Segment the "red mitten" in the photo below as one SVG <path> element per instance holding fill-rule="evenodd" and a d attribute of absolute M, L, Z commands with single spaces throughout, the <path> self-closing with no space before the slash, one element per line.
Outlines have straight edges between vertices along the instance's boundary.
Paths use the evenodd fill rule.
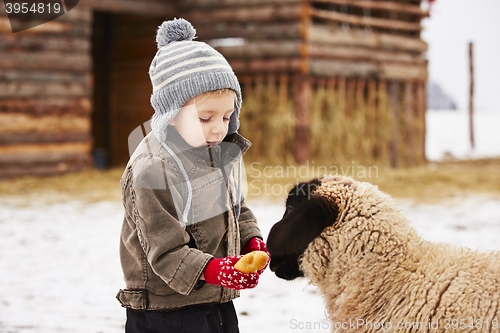
<path fill-rule="evenodd" d="M 254 237 L 247 241 L 247 242 L 241 251 L 241 255 L 242 253 L 244 255 L 253 251 L 263 251 L 267 253 L 269 258 L 270 258 L 270 254 L 268 250 L 264 241 L 258 237 Z M 265 267 L 258 271 L 257 272 L 259 275 L 262 274 L 267 267 L 269 263 L 269 259 L 268 262 Z"/>
<path fill-rule="evenodd" d="M 256 273 L 243 273 L 237 270 L 233 265 L 243 256 L 228 256 L 230 257 L 218 258 L 214 258 L 209 261 L 205 269 L 204 274 L 205 281 L 210 284 L 217 285 L 232 289 L 240 290 L 253 288 L 257 286 L 259 275 Z"/>
<path fill-rule="evenodd" d="M 242 253 L 244 255 L 253 251 L 263 251 L 267 253 L 269 256 L 269 252 L 264 241 L 258 237 L 254 237 L 247 241 L 247 242 L 241 251 L 241 255 Z"/>

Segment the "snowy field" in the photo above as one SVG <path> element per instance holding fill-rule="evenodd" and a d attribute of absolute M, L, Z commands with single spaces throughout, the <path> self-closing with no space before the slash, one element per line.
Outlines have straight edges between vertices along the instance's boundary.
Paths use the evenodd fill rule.
<path fill-rule="evenodd" d="M 2 238 L 0 246 L 0 333 L 52 333 L 56 332 L 87 333 L 122 333 L 126 314 L 114 297 L 118 289 L 124 287 L 118 256 L 118 242 L 122 218 L 122 208 L 119 202 L 84 203 L 75 201 L 48 205 L 32 200 L 7 200 L 0 200 L 0 227 Z M 258 288 L 241 292 L 243 296 L 235 301 L 242 333 L 317 332 L 329 332 L 329 323 L 326 319 L 323 303 L 316 289 L 302 279 L 289 282 L 277 279 L 271 271 L 263 273 Z M 399 200 L 402 209 L 423 237 L 430 240 L 454 243 L 480 250 L 500 250 L 500 198 L 477 195 L 460 197 L 435 204 L 418 204 L 409 200 Z M 500 156 L 500 114 L 483 114 L 477 117 L 477 148 L 472 152 L 467 145 L 467 129 L 463 112 L 428 112 L 428 151 L 430 159 L 439 160 L 446 151 L 457 158 L 495 156 Z M 249 202 L 260 223 L 263 234 L 267 236 L 271 226 L 281 218 L 284 208 L 282 204 L 269 204 L 263 200 Z"/>
<path fill-rule="evenodd" d="M 467 112 L 463 110 L 441 110 L 439 111 L 429 111 L 426 115 L 427 134 L 426 143 L 426 153 L 429 160 L 437 161 L 442 159 L 442 157 L 464 159 L 471 158 L 494 157 L 500 156 L 500 112 L 496 111 L 478 111 L 474 116 L 474 130 L 475 148 L 471 149 L 469 134 L 469 117 Z"/>

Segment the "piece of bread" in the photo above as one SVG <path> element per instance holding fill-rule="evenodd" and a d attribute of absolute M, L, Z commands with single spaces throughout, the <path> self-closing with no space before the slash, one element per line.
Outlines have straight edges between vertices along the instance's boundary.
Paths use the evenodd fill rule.
<path fill-rule="evenodd" d="M 253 251 L 246 254 L 233 266 L 238 270 L 243 273 L 255 273 L 265 267 L 269 258 L 266 252 L 262 251 Z"/>

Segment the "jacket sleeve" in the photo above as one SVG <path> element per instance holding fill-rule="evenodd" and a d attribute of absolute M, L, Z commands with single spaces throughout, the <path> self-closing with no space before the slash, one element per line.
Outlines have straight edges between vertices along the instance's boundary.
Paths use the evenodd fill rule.
<path fill-rule="evenodd" d="M 239 218 L 240 240 L 240 248 L 243 248 L 246 243 L 253 237 L 258 237 L 264 239 L 259 228 L 255 217 L 252 211 L 251 211 L 243 200 L 241 204 L 241 209 Z"/>
<path fill-rule="evenodd" d="M 176 210 L 168 184 L 161 167 L 143 169 L 140 175 L 136 175 L 131 187 L 131 203 L 133 210 L 133 215 L 138 237 L 148 262 L 156 274 L 172 289 L 180 294 L 187 295 L 193 290 L 207 263 L 213 256 L 188 246 L 190 237 L 182 223 L 176 217 Z"/>

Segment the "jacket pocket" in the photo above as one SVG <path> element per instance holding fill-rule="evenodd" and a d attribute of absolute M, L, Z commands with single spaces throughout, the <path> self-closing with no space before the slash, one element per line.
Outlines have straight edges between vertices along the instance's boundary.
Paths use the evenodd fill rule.
<path fill-rule="evenodd" d="M 121 289 L 118 293 L 116 297 L 123 307 L 128 308 L 135 310 L 147 310 L 147 290 L 143 289 Z"/>

